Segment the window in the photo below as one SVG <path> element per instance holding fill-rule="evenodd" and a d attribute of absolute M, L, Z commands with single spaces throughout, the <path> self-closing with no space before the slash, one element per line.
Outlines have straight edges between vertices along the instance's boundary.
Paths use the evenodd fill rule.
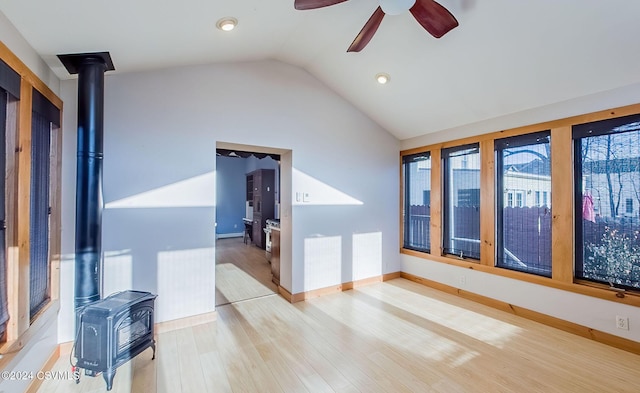
<path fill-rule="evenodd" d="M 429 252 L 430 248 L 430 209 L 431 159 L 429 153 L 422 153 L 403 157 L 404 197 L 404 247 L 410 249 Z"/>
<path fill-rule="evenodd" d="M 60 248 L 60 181 L 61 153 L 60 110 L 62 103 L 49 88 L 13 56 L 4 56 L 9 52 L 5 49 L 0 54 L 0 188 L 0 352 L 8 355 L 0 360 L 0 367 L 14 360 L 20 348 L 31 347 L 41 329 L 46 328 L 48 322 L 53 320 L 58 310 L 58 279 Z"/>
<path fill-rule="evenodd" d="M 516 207 L 523 207 L 523 194 L 522 192 L 518 192 L 516 195 Z"/>
<path fill-rule="evenodd" d="M 9 157 L 14 155 L 9 152 L 16 147 L 8 141 L 13 139 L 17 118 L 16 113 L 9 110 L 10 103 L 16 102 L 20 94 L 20 86 L 21 80 L 20 75 L 10 68 L 4 61 L 0 60 L 0 341 L 7 341 L 7 324 L 10 318 L 9 304 L 8 250 L 8 243 L 7 234 L 7 227 L 9 219 L 15 217 L 13 191 L 9 191 L 13 183 L 14 176 L 9 174 L 14 169 L 12 164 L 10 172 Z"/>
<path fill-rule="evenodd" d="M 505 198 L 496 198 L 497 227 L 496 234 L 496 266 L 551 277 L 551 211 L 546 205 L 546 196 L 551 188 L 550 137 L 549 131 L 495 140 L 496 158 L 496 195 L 505 195 Z M 532 198 L 525 198 L 525 195 L 535 194 L 535 203 L 526 203 Z M 543 194 L 543 206 L 540 206 L 540 194 Z M 515 206 L 512 200 L 515 193 Z"/>
<path fill-rule="evenodd" d="M 0 181 L 0 337 L 4 337 L 4 335 L 9 317 L 7 295 L 7 278 L 6 255 L 6 244 L 5 232 L 6 222 L 5 203 L 6 185 L 5 181 L 6 175 L 6 123 L 7 95 L 6 91 L 0 89 Z"/>
<path fill-rule="evenodd" d="M 442 149 L 442 156 L 444 180 L 443 187 L 444 194 L 443 205 L 443 250 L 445 254 L 451 254 L 464 258 L 480 259 L 480 156 L 478 143 L 447 149 Z"/>
<path fill-rule="evenodd" d="M 49 223 L 50 205 L 51 159 L 51 142 L 52 126 L 59 121 L 59 112 L 40 92 L 34 91 L 33 96 L 32 130 L 31 137 L 31 146 L 30 227 L 30 297 L 30 317 L 33 318 L 48 302 L 50 298 L 50 254 L 49 241 L 50 227 Z"/>
<path fill-rule="evenodd" d="M 625 288 L 640 288 L 640 223 L 637 217 L 626 215 L 629 211 L 633 212 L 633 200 L 640 199 L 640 114 L 573 126 L 575 166 L 576 244 L 576 277 L 587 280 Z"/>
<path fill-rule="evenodd" d="M 431 171 L 429 188 L 402 183 L 403 196 L 411 195 L 411 204 L 406 199 L 399 214 L 405 219 L 401 253 L 428 260 L 534 283 L 640 307 L 640 241 L 640 104 L 580 116 L 433 144 L 401 152 L 404 174 L 408 173 L 411 156 L 429 156 L 416 151 L 432 152 L 430 163 L 415 163 L 409 178 L 414 180 L 420 164 Z M 428 242 L 422 250 L 410 236 L 415 236 L 410 227 L 410 205 L 429 205 L 437 202 L 430 211 L 430 235 L 421 235 L 440 250 L 428 252 Z"/>

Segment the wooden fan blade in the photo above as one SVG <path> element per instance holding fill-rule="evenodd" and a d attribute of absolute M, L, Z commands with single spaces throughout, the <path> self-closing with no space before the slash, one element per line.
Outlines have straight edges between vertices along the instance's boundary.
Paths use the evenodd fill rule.
<path fill-rule="evenodd" d="M 377 30 L 385 15 L 384 11 L 382 11 L 381 7 L 377 7 L 377 8 L 356 37 L 346 52 L 358 52 L 362 50 L 369 42 Z"/>
<path fill-rule="evenodd" d="M 296 10 L 302 10 L 315 9 L 329 6 L 337 4 L 348 0 L 295 0 L 294 6 Z"/>
<path fill-rule="evenodd" d="M 435 1 L 433 0 L 417 0 L 413 7 L 410 10 L 415 19 L 435 38 L 439 38 L 454 28 L 458 26 L 458 22 L 454 16 L 444 7 Z"/>

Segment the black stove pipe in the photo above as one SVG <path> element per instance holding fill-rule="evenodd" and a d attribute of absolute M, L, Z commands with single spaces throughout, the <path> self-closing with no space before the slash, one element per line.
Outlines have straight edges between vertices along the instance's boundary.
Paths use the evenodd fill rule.
<path fill-rule="evenodd" d="M 103 98 L 105 64 L 97 58 L 86 57 L 79 68 L 78 95 L 77 174 L 76 199 L 75 290 L 75 304 L 77 309 L 101 298 L 101 221 L 103 201 L 102 194 L 103 127 Z"/>
<path fill-rule="evenodd" d="M 103 199 L 102 194 L 103 130 L 104 106 L 104 74 L 106 70 L 113 70 L 113 65 L 108 52 L 58 55 L 70 74 L 78 73 L 77 141 L 76 223 L 75 244 L 75 306 L 76 310 L 101 298 L 102 275 L 101 270 L 102 261 L 101 236 Z"/>

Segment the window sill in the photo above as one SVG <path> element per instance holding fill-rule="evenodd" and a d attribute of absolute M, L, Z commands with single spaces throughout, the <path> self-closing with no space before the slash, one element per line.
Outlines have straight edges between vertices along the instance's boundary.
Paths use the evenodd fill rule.
<path fill-rule="evenodd" d="M 580 279 L 576 279 L 574 284 L 587 287 L 593 288 L 601 291 L 605 291 L 614 294 L 616 297 L 621 299 L 629 296 L 634 297 L 640 298 L 640 290 L 627 290 L 619 288 L 613 288 L 607 285 L 586 280 Z"/>
<path fill-rule="evenodd" d="M 19 354 L 21 350 L 28 346 L 33 338 L 44 329 L 48 328 L 53 323 L 57 317 L 60 306 L 59 300 L 52 300 L 49 304 L 44 307 L 37 315 L 34 321 L 29 327 L 18 339 L 0 344 L 0 354 L 2 354 L 2 358 L 0 360 L 0 370 L 5 370 Z"/>
<path fill-rule="evenodd" d="M 608 286 L 582 280 L 577 280 L 573 282 L 565 282 L 546 277 L 531 274 L 482 264 L 478 261 L 469 259 L 465 260 L 450 256 L 441 256 L 419 252 L 412 250 L 401 248 L 400 253 L 440 263 L 444 263 L 455 266 L 497 275 L 504 277 L 550 287 L 584 295 L 638 307 L 640 307 L 640 292 L 630 291 L 625 291 L 623 297 L 620 297 L 620 292 L 609 289 Z"/>

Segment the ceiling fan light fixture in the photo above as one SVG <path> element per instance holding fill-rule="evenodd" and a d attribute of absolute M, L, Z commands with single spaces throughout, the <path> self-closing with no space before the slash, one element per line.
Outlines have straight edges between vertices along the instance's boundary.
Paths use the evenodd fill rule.
<path fill-rule="evenodd" d="M 383 73 L 377 73 L 375 77 L 376 81 L 380 84 L 385 84 L 389 82 L 390 80 L 390 78 L 389 74 Z"/>
<path fill-rule="evenodd" d="M 219 19 L 216 24 L 217 28 L 224 31 L 230 31 L 234 29 L 237 26 L 238 22 L 236 18 L 230 17 L 225 17 L 220 19 Z"/>
<path fill-rule="evenodd" d="M 416 0 L 379 0 L 380 6 L 384 12 L 388 15 L 398 15 L 407 11 L 416 3 Z"/>

